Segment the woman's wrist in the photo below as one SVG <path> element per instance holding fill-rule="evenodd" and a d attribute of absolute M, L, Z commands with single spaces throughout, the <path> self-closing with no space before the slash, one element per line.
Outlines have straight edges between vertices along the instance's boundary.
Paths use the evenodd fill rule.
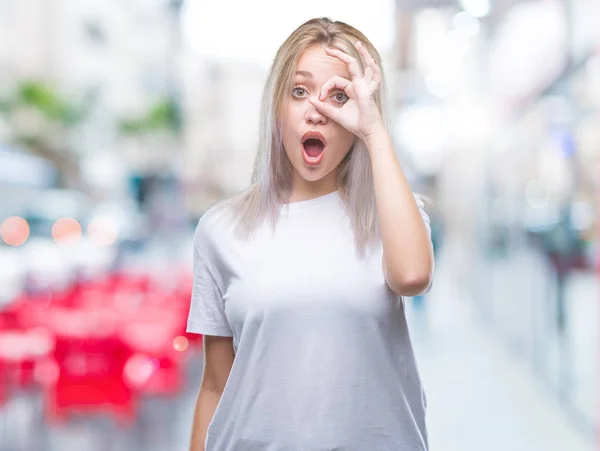
<path fill-rule="evenodd" d="M 363 139 L 368 150 L 371 155 L 374 153 L 378 153 L 385 149 L 391 147 L 391 138 L 389 134 L 385 128 L 381 124 L 376 130 L 371 133 Z"/>

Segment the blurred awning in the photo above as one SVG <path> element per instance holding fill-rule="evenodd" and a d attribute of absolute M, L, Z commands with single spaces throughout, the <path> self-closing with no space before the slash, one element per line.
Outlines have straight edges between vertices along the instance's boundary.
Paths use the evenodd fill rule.
<path fill-rule="evenodd" d="M 6 146 L 0 146 L 0 185 L 20 186 L 31 188 L 48 188 L 54 186 L 56 182 L 58 174 L 56 168 L 48 161 L 38 157 L 28 154 L 21 150 Z"/>

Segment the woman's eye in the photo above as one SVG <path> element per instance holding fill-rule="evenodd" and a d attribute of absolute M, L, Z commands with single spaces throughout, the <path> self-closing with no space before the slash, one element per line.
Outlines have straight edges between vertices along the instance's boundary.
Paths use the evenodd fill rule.
<path fill-rule="evenodd" d="M 299 87 L 295 87 L 293 90 L 293 95 L 296 97 L 302 97 L 306 94 L 306 90 L 303 88 Z"/>
<path fill-rule="evenodd" d="M 344 103 L 348 101 L 349 99 L 346 93 L 342 92 L 338 92 L 332 96 L 334 100 L 335 101 L 339 103 Z"/>

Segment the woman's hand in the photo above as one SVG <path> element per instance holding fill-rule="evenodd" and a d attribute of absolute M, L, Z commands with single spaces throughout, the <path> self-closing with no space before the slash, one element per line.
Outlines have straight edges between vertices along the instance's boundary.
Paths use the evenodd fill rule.
<path fill-rule="evenodd" d="M 326 54 L 337 58 L 346 64 L 351 76 L 351 80 L 338 76 L 334 76 L 324 83 L 318 97 L 312 97 L 307 100 L 320 112 L 338 123 L 364 141 L 377 132 L 385 129 L 380 111 L 375 101 L 375 94 L 379 90 L 382 78 L 380 69 L 375 60 L 361 43 L 357 42 L 356 47 L 363 60 L 365 68 L 364 72 L 356 59 L 344 52 L 337 49 L 326 48 Z M 343 106 L 339 107 L 323 102 L 329 92 L 334 89 L 344 90 L 349 99 Z"/>

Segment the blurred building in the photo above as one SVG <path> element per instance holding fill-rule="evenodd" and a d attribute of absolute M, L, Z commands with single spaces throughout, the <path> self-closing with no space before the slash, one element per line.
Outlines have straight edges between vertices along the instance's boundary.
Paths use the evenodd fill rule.
<path fill-rule="evenodd" d="M 145 149 L 141 147 L 148 142 L 134 139 L 154 132 L 149 124 L 146 130 L 140 127 L 127 135 L 129 139 L 122 139 L 122 122 L 142 119 L 152 113 L 153 106 L 171 102 L 178 92 L 179 19 L 178 14 L 180 2 L 174 1 L 148 2 L 144 1 L 52 0 L 7 0 L 0 3 L 0 65 L 3 75 L 0 81 L 1 91 L 8 95 L 20 82 L 33 81 L 52 86 L 64 100 L 85 107 L 85 120 L 69 131 L 67 151 L 75 153 L 80 162 L 83 176 L 90 185 L 106 189 L 123 188 L 128 170 L 151 171 L 169 169 L 176 160 L 177 144 L 173 139 L 153 140 L 155 144 Z M 171 130 L 160 130 L 159 135 L 171 137 Z"/>
<path fill-rule="evenodd" d="M 208 204 L 237 192 L 249 184 L 254 158 L 257 152 L 261 95 L 266 76 L 264 69 L 252 62 L 231 62 L 191 58 L 186 65 L 183 104 L 187 125 L 184 132 L 185 146 L 185 163 L 183 167 L 183 175 L 186 182 L 189 206 L 192 211 L 201 212 Z"/>
<path fill-rule="evenodd" d="M 455 265 L 465 294 L 474 298 L 483 320 L 495 327 L 571 410 L 578 425 L 592 431 L 598 420 L 594 397 L 583 395 L 596 393 L 597 369 L 594 364 L 597 354 L 597 282 L 593 271 L 598 258 L 597 199 L 600 192 L 600 77 L 600 30 L 597 26 L 600 3 L 582 0 L 513 1 L 463 0 L 458 2 L 443 0 L 418 1 L 397 0 L 397 40 L 394 70 L 395 78 L 396 134 L 403 154 L 423 181 L 423 190 L 431 196 L 444 221 L 445 240 L 460 243 Z"/>

